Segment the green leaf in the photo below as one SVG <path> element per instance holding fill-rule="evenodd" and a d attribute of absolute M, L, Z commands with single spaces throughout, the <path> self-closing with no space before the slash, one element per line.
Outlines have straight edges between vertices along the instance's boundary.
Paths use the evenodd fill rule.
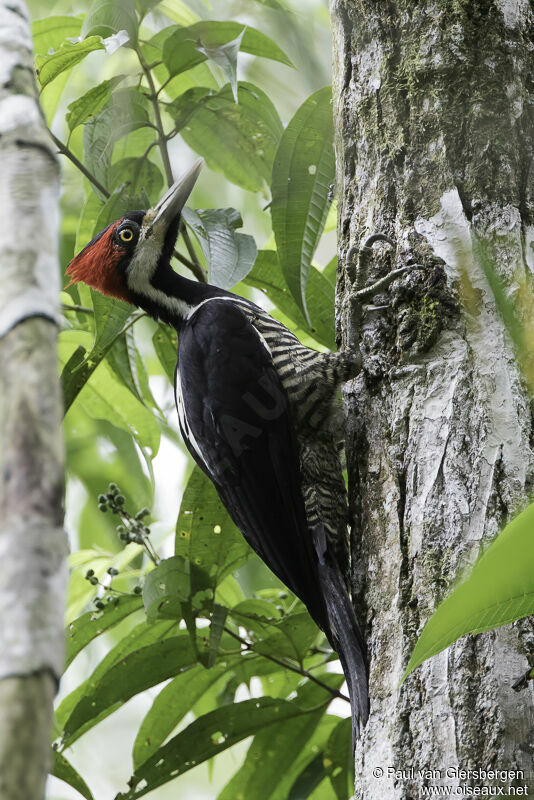
<path fill-rule="evenodd" d="M 218 796 L 218 800 L 233 800 L 237 797 L 252 798 L 270 798 L 311 737 L 324 714 L 326 706 L 324 705 L 313 713 L 278 723 L 261 730 L 255 737 L 248 751 L 244 764 Z M 327 701 L 330 696 L 326 690 L 309 682 L 300 688 L 296 702 L 302 707 L 316 708 Z M 337 689 L 343 681 L 343 676 L 329 676 L 329 682 Z"/>
<path fill-rule="evenodd" d="M 199 718 L 158 750 L 134 772 L 129 782 L 130 789 L 126 792 L 118 795 L 116 800 L 133 800 L 144 795 L 190 769 L 214 756 L 265 727 L 310 713 L 301 709 L 296 703 L 265 697 L 224 706 Z"/>
<path fill-rule="evenodd" d="M 59 729 L 63 730 L 74 710 L 86 694 L 93 691 L 101 679 L 111 668 L 115 664 L 130 654 L 144 647 L 171 637 L 175 637 L 177 632 L 177 622 L 167 622 L 157 622 L 150 625 L 145 622 L 138 624 L 117 643 L 105 656 L 94 670 L 89 678 L 81 684 L 62 700 L 56 711 L 56 724 Z M 69 742 L 71 743 L 78 738 L 87 730 L 92 727 L 119 707 L 120 703 L 106 709 L 96 717 L 90 720 L 74 734 L 70 736 Z"/>
<path fill-rule="evenodd" d="M 246 561 L 251 551 L 244 538 L 231 520 L 218 495 L 214 486 L 197 465 L 191 475 L 184 493 L 176 526 L 175 553 L 185 557 L 209 576 L 213 589 L 228 574 L 234 571 Z"/>
<path fill-rule="evenodd" d="M 136 7 L 138 12 L 143 15 L 147 13 L 157 5 L 159 4 L 160 0 L 135 0 Z"/>
<path fill-rule="evenodd" d="M 218 66 L 222 71 L 224 76 L 230 85 L 232 89 L 233 96 L 236 103 L 238 102 L 237 89 L 237 59 L 245 29 L 234 39 L 222 45 L 216 46 L 197 44 L 197 49 Z"/>
<path fill-rule="evenodd" d="M 167 325 L 159 324 L 157 329 L 153 336 L 152 340 L 156 353 L 161 364 L 171 383 L 174 384 L 174 378 L 177 361 L 177 349 L 178 345 L 176 332 Z"/>
<path fill-rule="evenodd" d="M 111 189 L 109 172 L 115 143 L 124 137 L 136 130 L 150 126 L 150 119 L 148 102 L 145 96 L 131 86 L 113 92 L 108 104 L 86 122 L 83 129 L 83 140 L 85 165 L 89 170 L 107 189 Z M 155 137 L 155 131 L 150 130 L 151 139 Z"/>
<path fill-rule="evenodd" d="M 197 569 L 196 574 L 192 574 L 194 567 L 191 562 L 181 556 L 175 556 L 164 560 L 153 570 L 147 576 L 143 590 L 143 599 L 148 621 L 152 622 L 156 619 L 183 619 L 183 604 L 189 601 L 193 592 L 206 590 L 209 586 L 209 578 Z"/>
<path fill-rule="evenodd" d="M 114 375 L 105 361 L 101 361 L 81 388 L 77 397 L 77 402 L 88 415 L 96 419 L 103 419 L 133 435 L 141 446 L 149 448 L 153 456 L 159 448 L 160 432 L 158 424 L 152 413 L 145 408 Z M 61 334 L 59 349 L 60 363 L 64 365 L 62 378 L 68 386 L 68 392 L 72 391 L 70 376 L 65 374 L 66 370 L 72 366 L 72 353 L 78 346 L 87 347 L 91 337 L 86 331 L 65 331 Z M 76 369 L 72 369 L 72 383 L 76 382 Z"/>
<path fill-rule="evenodd" d="M 90 351 L 87 355 L 78 348 L 66 364 L 63 370 L 61 378 L 63 390 L 64 408 L 66 413 L 77 396 L 117 339 L 127 330 L 130 325 L 142 316 L 142 312 L 132 310 L 131 306 L 95 291 L 91 290 L 95 324 L 95 338 Z"/>
<path fill-rule="evenodd" d="M 109 100 L 113 90 L 125 77 L 124 75 L 118 75 L 97 85 L 89 90 L 79 98 L 69 104 L 66 116 L 66 121 L 71 132 L 79 125 L 82 124 L 101 110 Z"/>
<path fill-rule="evenodd" d="M 133 759 L 134 769 L 138 769 L 160 746 L 199 699 L 229 669 L 225 663 L 208 669 L 201 665 L 195 666 L 172 679 L 170 683 L 165 686 L 154 700 L 152 706 L 140 725 L 134 745 L 133 752 Z"/>
<path fill-rule="evenodd" d="M 258 254 L 252 270 L 245 278 L 245 283 L 264 292 L 271 302 L 290 319 L 295 325 L 308 333 L 319 343 L 333 350 L 336 348 L 335 337 L 335 285 L 330 282 L 324 273 L 311 266 L 308 277 L 307 298 L 310 321 L 310 325 L 286 285 L 276 251 L 260 250 Z"/>
<path fill-rule="evenodd" d="M 139 196 L 146 195 L 150 205 L 155 205 L 160 196 L 164 181 L 163 176 L 159 168 L 147 158 L 128 157 L 111 164 L 109 178 L 110 186 L 114 189 L 122 185 L 124 185 L 129 196 Z"/>
<path fill-rule="evenodd" d="M 146 646 L 124 656 L 103 675 L 95 686 L 86 686 L 84 693 L 70 715 L 65 725 L 63 736 L 67 744 L 74 734 L 87 723 L 96 719 L 103 711 L 125 702 L 136 694 L 169 678 L 196 662 L 196 658 L 188 634 L 184 633 Z"/>
<path fill-rule="evenodd" d="M 109 603 L 101 610 L 90 611 L 74 620 L 68 627 L 66 633 L 66 644 L 67 648 L 66 661 L 67 668 L 78 653 L 97 637 L 142 607 L 142 599 L 136 595 L 117 598 L 115 602 Z"/>
<path fill-rule="evenodd" d="M 32 23 L 33 44 L 35 54 L 46 56 L 50 50 L 57 50 L 66 39 L 71 38 L 78 38 L 80 34 L 82 22 L 81 18 L 70 16 L 51 16 L 44 19 L 37 20 Z"/>
<path fill-rule="evenodd" d="M 52 766 L 50 774 L 63 781 L 73 788 L 87 800 L 93 800 L 93 796 L 88 786 L 79 774 L 65 758 L 61 754 L 56 751 L 52 751 Z"/>
<path fill-rule="evenodd" d="M 199 22 L 184 28 L 177 28 L 173 34 L 168 36 L 163 47 L 163 59 L 170 75 L 175 75 L 188 70 L 206 60 L 209 51 L 214 51 L 238 40 L 242 36 L 240 47 L 241 51 L 280 62 L 292 67 L 292 63 L 279 47 L 267 36 L 254 28 L 235 22 L 222 22 L 210 20 Z"/>
<path fill-rule="evenodd" d="M 306 288 L 311 262 L 326 221 L 330 203 L 329 194 L 335 175 L 333 140 L 333 123 L 331 103 L 331 88 L 327 87 L 316 92 L 301 105 L 285 130 L 275 157 L 272 174 L 272 201 L 271 208 L 273 228 L 279 257 L 287 284 L 301 311 L 308 317 L 306 302 Z"/>
<path fill-rule="evenodd" d="M 307 800 L 325 777 L 325 769 L 323 763 L 323 754 L 319 753 L 309 762 L 298 776 L 292 786 L 287 800 Z M 348 800 L 348 795 L 343 799 Z"/>
<path fill-rule="evenodd" d="M 161 416 L 161 412 L 150 390 L 149 379 L 144 362 L 140 355 L 135 342 L 134 330 L 131 326 L 124 333 L 116 339 L 106 356 L 108 364 L 114 372 L 137 399 L 149 408 L 155 409 Z"/>
<path fill-rule="evenodd" d="M 443 650 L 466 633 L 481 633 L 514 621 L 534 613 L 534 535 L 534 502 L 511 521 L 478 559 L 469 576 L 440 605 L 426 624 L 416 644 L 405 672 L 403 680 L 422 662 Z"/>
<path fill-rule="evenodd" d="M 79 218 L 76 236 L 76 241 L 74 251 L 77 255 L 93 237 L 93 234 L 99 214 L 103 205 L 103 201 L 94 191 L 90 190 Z M 78 292 L 82 285 L 78 285 L 75 290 Z M 88 287 L 86 292 L 89 293 Z"/>
<path fill-rule="evenodd" d="M 255 261 L 257 253 L 256 245 L 253 236 L 236 232 L 236 228 L 241 227 L 243 223 L 240 213 L 233 208 L 201 210 L 194 211 L 184 207 L 182 214 L 185 221 L 194 232 L 202 248 L 208 268 L 209 282 L 223 289 L 230 289 L 250 272 Z"/>
<path fill-rule="evenodd" d="M 284 656 L 302 663 L 311 646 L 318 636 L 318 628 L 307 611 L 286 616 L 276 623 L 276 632 L 255 643 L 254 651 L 262 654 Z M 239 620 L 239 615 L 232 609 L 230 613 L 234 617 Z M 242 619 L 240 624 L 247 625 Z"/>
<path fill-rule="evenodd" d="M 92 36 L 82 41 L 73 43 L 67 41 L 62 43 L 56 52 L 45 56 L 40 55 L 36 56 L 36 69 L 40 84 L 43 88 L 63 72 L 71 69 L 93 51 L 105 49 L 99 36 Z"/>
<path fill-rule="evenodd" d="M 352 749 L 352 725 L 350 717 L 341 720 L 332 732 L 326 745 L 323 757 L 324 772 L 328 775 L 330 782 L 338 800 L 347 800 L 352 795 L 354 784 L 354 759 Z"/>
<path fill-rule="evenodd" d="M 82 28 L 82 33 L 85 37 L 95 35 L 105 38 L 124 30 L 128 33 L 130 43 L 134 46 L 137 40 L 138 26 L 137 16 L 131 0 L 94 0 L 85 17 Z"/>
<path fill-rule="evenodd" d="M 182 137 L 193 150 L 203 156 L 210 168 L 225 175 L 228 180 L 250 191 L 261 191 L 270 180 L 274 156 L 282 133 L 282 125 L 275 108 L 265 93 L 253 84 L 240 82 L 238 86 L 238 104 L 234 102 L 231 86 L 227 84 L 220 92 L 207 94 L 201 98 L 195 111 L 181 130 Z M 169 112 L 173 114 L 173 109 L 169 106 Z"/>
<path fill-rule="evenodd" d="M 208 668 L 212 667 L 215 663 L 217 659 L 220 644 L 228 612 L 227 608 L 214 602 L 211 617 L 209 640 L 208 660 L 207 664 Z"/>

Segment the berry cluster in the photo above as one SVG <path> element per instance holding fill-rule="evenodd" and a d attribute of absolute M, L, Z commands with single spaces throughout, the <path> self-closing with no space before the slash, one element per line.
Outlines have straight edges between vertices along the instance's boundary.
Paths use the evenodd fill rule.
<path fill-rule="evenodd" d="M 143 507 L 134 515 L 130 514 L 125 507 L 125 499 L 116 483 L 110 483 L 106 494 L 98 494 L 98 507 L 101 512 L 110 511 L 121 518 L 121 522 L 116 528 L 119 538 L 127 544 L 134 543 L 142 545 L 151 559 L 157 566 L 159 559 L 149 540 L 150 529 L 143 521 L 150 513 L 150 509 Z"/>

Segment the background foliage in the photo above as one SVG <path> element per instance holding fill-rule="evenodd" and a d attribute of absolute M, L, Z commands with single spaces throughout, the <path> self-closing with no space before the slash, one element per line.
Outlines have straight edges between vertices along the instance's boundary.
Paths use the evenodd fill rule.
<path fill-rule="evenodd" d="M 68 465 L 67 518 L 73 549 L 68 614 L 68 665 L 56 714 L 54 775 L 49 797 L 93 797 L 188 796 L 218 798 L 347 798 L 352 792 L 349 709 L 333 653 L 301 604 L 251 553 L 204 476 L 191 464 L 178 435 L 171 387 L 177 351 L 175 334 L 133 308 L 78 285 L 63 291 L 64 324 L 60 344 Z M 299 4 L 276 0 L 213 3 L 175 0 L 96 0 L 92 3 L 33 3 L 35 54 L 43 109 L 63 160 L 61 268 L 102 228 L 128 210 L 153 206 L 167 186 L 201 154 L 207 165 L 187 209 L 175 268 L 260 301 L 313 347 L 334 347 L 335 242 L 327 232 L 335 227 L 333 146 L 329 80 L 330 45 L 326 4 Z"/>

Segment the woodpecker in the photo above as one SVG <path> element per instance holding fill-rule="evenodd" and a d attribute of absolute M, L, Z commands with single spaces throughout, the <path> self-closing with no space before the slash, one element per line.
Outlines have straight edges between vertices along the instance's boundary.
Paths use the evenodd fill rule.
<path fill-rule="evenodd" d="M 360 356 L 349 352 L 317 352 L 302 345 L 295 335 L 253 302 L 215 286 L 190 280 L 176 273 L 170 264 L 179 229 L 181 212 L 203 165 L 199 160 L 183 178 L 173 185 L 154 209 L 133 211 L 106 227 L 70 262 L 67 271 L 72 283 L 81 281 L 101 292 L 144 309 L 152 317 L 176 328 L 179 343 L 175 382 L 175 395 L 181 433 L 191 456 L 212 481 L 233 521 L 262 560 L 303 602 L 339 657 L 345 674 L 351 702 L 353 742 L 368 718 L 369 708 L 365 643 L 348 593 L 347 501 L 341 463 L 342 427 L 337 396 L 339 385 L 359 373 Z"/>

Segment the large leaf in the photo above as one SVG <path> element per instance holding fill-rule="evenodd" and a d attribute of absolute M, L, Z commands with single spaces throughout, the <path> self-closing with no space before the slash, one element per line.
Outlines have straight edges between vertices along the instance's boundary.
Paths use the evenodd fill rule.
<path fill-rule="evenodd" d="M 149 625 L 145 622 L 139 623 L 112 648 L 93 671 L 90 677 L 79 685 L 68 695 L 61 702 L 56 711 L 56 725 L 62 731 L 74 711 L 86 695 L 91 693 L 113 666 L 132 653 L 168 638 L 176 638 L 177 630 L 177 623 L 165 621 Z M 119 702 L 114 705 L 108 707 L 100 714 L 92 718 L 74 734 L 70 736 L 69 741 L 71 743 L 91 727 L 115 710 L 121 704 Z"/>
<path fill-rule="evenodd" d="M 178 345 L 176 332 L 168 326 L 160 323 L 152 339 L 155 351 L 161 364 L 171 383 L 174 383 L 174 378 L 177 361 L 177 347 Z"/>
<path fill-rule="evenodd" d="M 233 208 L 201 210 L 194 211 L 188 208 L 184 208 L 182 214 L 185 221 L 194 231 L 200 243 L 207 263 L 209 282 L 223 289 L 230 289 L 237 283 L 245 278 L 252 268 L 256 258 L 257 250 L 254 238 L 247 234 L 237 233 L 235 229 L 241 227 L 243 223 L 240 213 Z"/>
<path fill-rule="evenodd" d="M 137 40 L 138 22 L 134 4 L 129 0 L 94 0 L 85 17 L 82 28 L 83 36 L 99 35 L 105 38 L 124 30 L 128 33 L 130 43 L 135 44 Z"/>
<path fill-rule="evenodd" d="M 73 131 L 78 125 L 82 124 L 101 110 L 110 99 L 113 89 L 124 79 L 125 75 L 118 75 L 97 85 L 69 104 L 66 116 L 66 121 L 70 131 Z"/>
<path fill-rule="evenodd" d="M 245 29 L 244 27 L 240 34 L 234 39 L 222 45 L 215 46 L 199 43 L 196 48 L 220 68 L 225 78 L 231 86 L 235 102 L 237 103 L 238 99 L 237 94 L 237 59 Z"/>
<path fill-rule="evenodd" d="M 67 744 L 71 737 L 87 723 L 98 718 L 103 711 L 126 701 L 136 694 L 169 678 L 196 662 L 196 658 L 187 633 L 162 640 L 146 646 L 124 656 L 103 675 L 95 686 L 88 686 L 70 715 L 64 727 L 64 739 Z"/>
<path fill-rule="evenodd" d="M 233 800 L 237 797 L 269 799 L 312 736 L 325 711 L 325 707 L 320 706 L 331 696 L 326 690 L 309 682 L 300 689 L 297 702 L 303 707 L 319 707 L 314 713 L 275 724 L 259 732 L 255 737 L 248 751 L 244 764 L 218 796 L 218 800 Z M 328 677 L 329 684 L 338 689 L 343 681 L 343 677 L 333 675 Z"/>
<path fill-rule="evenodd" d="M 79 652 L 97 637 L 142 607 L 142 599 L 136 595 L 117 598 L 113 603 L 109 603 L 101 610 L 90 611 L 74 620 L 67 628 L 66 637 L 67 652 L 66 657 L 66 668 Z"/>
<path fill-rule="evenodd" d="M 268 655 L 284 656 L 297 661 L 301 663 L 318 635 L 318 628 L 308 613 L 304 612 L 287 615 L 277 623 L 273 633 L 262 640 L 256 642 L 254 648 L 256 652 Z M 232 609 L 231 613 L 238 621 L 241 616 Z M 241 619 L 241 624 L 246 625 L 246 621 Z"/>
<path fill-rule="evenodd" d="M 337 800 L 346 800 L 351 795 L 354 784 L 354 760 L 352 748 L 352 723 L 350 717 L 341 720 L 332 732 L 325 748 L 323 759 L 324 769 L 336 794 Z"/>
<path fill-rule="evenodd" d="M 148 374 L 143 360 L 136 345 L 133 328 L 131 327 L 114 341 L 113 345 L 107 353 L 107 361 L 114 373 L 144 405 L 161 413 L 153 396 L 150 389 Z"/>
<path fill-rule="evenodd" d="M 331 88 L 327 87 L 316 92 L 303 103 L 284 131 L 274 162 L 272 176 L 272 223 L 280 261 L 287 284 L 295 300 L 309 320 L 306 303 L 306 286 L 312 259 L 327 218 L 330 188 L 335 175 L 333 140 L 333 123 L 331 103 Z"/>
<path fill-rule="evenodd" d="M 81 18 L 70 16 L 51 16 L 44 19 L 33 21 L 32 26 L 33 41 L 34 53 L 45 56 L 52 50 L 56 51 L 66 39 L 74 39 L 80 36 L 82 22 Z"/>
<path fill-rule="evenodd" d="M 65 758 L 59 753 L 53 750 L 52 755 L 52 767 L 50 773 L 59 779 L 65 782 L 73 788 L 87 800 L 93 800 L 93 796 L 88 786 L 79 774 Z"/>
<path fill-rule="evenodd" d="M 109 176 L 110 186 L 114 189 L 124 184 L 128 194 L 135 197 L 146 196 L 151 205 L 155 205 L 160 196 L 164 181 L 163 176 L 159 168 L 147 158 L 127 157 L 116 162 L 111 165 Z"/>
<path fill-rule="evenodd" d="M 325 770 L 323 762 L 323 754 L 319 752 L 306 766 L 298 776 L 292 786 L 287 800 L 303 800 L 310 797 L 315 788 L 321 783 L 325 776 Z"/>
<path fill-rule="evenodd" d="M 105 362 L 101 362 L 79 390 L 77 401 L 86 413 L 96 419 L 103 419 L 133 435 L 140 445 L 149 448 L 154 456 L 158 451 L 160 435 L 158 424 L 151 412 L 146 409 L 115 376 Z M 77 347 L 86 348 L 91 338 L 90 334 L 82 331 L 66 331 L 61 334 L 59 350 L 60 363 L 64 365 L 63 376 L 69 393 L 71 390 L 70 381 L 75 382 L 77 373 L 71 358 Z M 74 370 L 69 374 L 65 374 L 68 367 Z"/>
<path fill-rule="evenodd" d="M 63 42 L 56 52 L 43 56 L 40 55 L 36 56 L 36 69 L 40 84 L 43 88 L 63 72 L 71 69 L 93 51 L 105 49 L 103 44 L 99 36 L 92 36 L 82 41 L 73 42 L 67 41 Z"/>
<path fill-rule="evenodd" d="M 150 622 L 158 618 L 180 620 L 183 616 L 183 604 L 190 602 L 195 609 L 200 610 L 208 601 L 210 606 L 214 595 L 207 574 L 182 556 L 175 556 L 164 560 L 153 570 L 147 576 L 143 590 L 143 599 L 148 621 Z"/>
<path fill-rule="evenodd" d="M 152 139 L 156 134 L 150 126 L 150 118 L 148 102 L 144 95 L 133 88 L 129 87 L 117 90 L 112 95 L 107 105 L 87 121 L 83 129 L 83 142 L 86 167 L 107 189 L 111 189 L 109 172 L 114 146 L 116 142 L 140 128 L 148 128 Z"/>
<path fill-rule="evenodd" d="M 495 540 L 479 558 L 467 579 L 456 588 L 440 605 L 426 624 L 416 644 L 405 672 L 403 680 L 425 660 L 436 654 L 467 633 L 479 633 L 493 629 L 534 613 L 534 504 L 532 504 L 508 524 Z"/>
<path fill-rule="evenodd" d="M 261 191 L 270 180 L 274 156 L 282 131 L 282 126 L 275 108 L 265 93 L 255 85 L 240 81 L 238 88 L 238 104 L 234 102 L 231 86 L 227 84 L 219 93 L 210 92 L 201 97 L 196 108 L 181 131 L 182 137 L 191 148 L 204 157 L 209 167 L 217 172 L 222 172 L 228 180 L 250 191 Z M 168 108 L 170 113 L 180 115 L 183 111 L 178 103 Z"/>
<path fill-rule="evenodd" d="M 236 22 L 222 22 L 210 20 L 200 22 L 184 28 L 178 28 L 167 38 L 163 47 L 163 59 L 170 75 L 175 75 L 190 69 L 210 57 L 208 52 L 217 50 L 242 37 L 239 48 L 244 52 L 278 61 L 289 66 L 293 66 L 291 62 L 279 47 L 266 35 L 255 29 Z"/>
<path fill-rule="evenodd" d="M 65 413 L 69 409 L 77 396 L 115 342 L 142 316 L 142 312 L 132 310 L 131 306 L 125 303 L 103 295 L 91 289 L 94 312 L 95 328 L 95 337 L 90 352 L 86 353 L 84 348 L 78 348 L 73 354 L 70 360 L 66 363 L 61 376 Z"/>
<path fill-rule="evenodd" d="M 133 752 L 134 769 L 136 769 L 150 757 L 173 731 L 178 724 L 210 687 L 224 675 L 228 668 L 228 664 L 221 664 L 208 669 L 200 665 L 192 667 L 173 678 L 161 691 L 154 700 L 152 706 L 140 725 L 134 745 Z"/>
<path fill-rule="evenodd" d="M 297 703 L 264 697 L 259 699 L 246 701 L 225 706 L 202 716 L 158 750 L 134 772 L 129 782 L 130 790 L 118 795 L 116 800 L 133 800 L 146 794 L 159 786 L 180 775 L 251 735 L 268 726 L 303 715 L 309 715 L 310 711 L 301 709 Z"/>
<path fill-rule="evenodd" d="M 185 557 L 193 564 L 197 566 L 210 577 L 213 588 L 228 574 L 234 571 L 245 562 L 251 551 L 247 543 L 230 518 L 219 497 L 215 488 L 199 467 L 195 467 L 189 479 L 182 501 L 176 527 L 175 553 Z"/>
<path fill-rule="evenodd" d="M 291 320 L 297 327 L 307 332 L 319 343 L 331 349 L 335 349 L 335 285 L 324 274 L 311 265 L 308 277 L 307 294 L 308 311 L 310 319 L 309 324 L 286 285 L 276 251 L 262 249 L 258 254 L 252 270 L 245 278 L 245 283 L 264 292 L 271 302 Z"/>

